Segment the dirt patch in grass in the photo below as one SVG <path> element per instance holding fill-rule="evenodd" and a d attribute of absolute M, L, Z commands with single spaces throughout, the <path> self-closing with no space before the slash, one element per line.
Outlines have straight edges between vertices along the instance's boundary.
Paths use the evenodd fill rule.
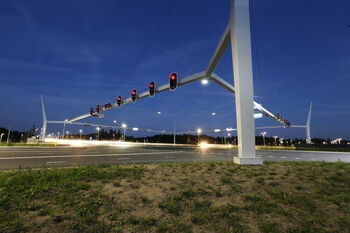
<path fill-rule="evenodd" d="M 261 166 L 239 166 L 230 162 L 204 162 L 202 163 L 179 163 L 156 165 L 91 166 L 65 169 L 49 169 L 9 171 L 0 173 L 0 232 L 6 232 L 154 232 L 350 232 L 350 163 L 298 162 L 268 162 Z"/>

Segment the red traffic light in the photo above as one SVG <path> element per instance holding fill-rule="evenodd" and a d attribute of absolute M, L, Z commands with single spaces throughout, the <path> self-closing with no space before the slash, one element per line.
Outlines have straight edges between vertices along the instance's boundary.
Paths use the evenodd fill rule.
<path fill-rule="evenodd" d="M 121 106 L 122 98 L 123 97 L 119 96 L 117 98 L 117 104 L 119 108 Z"/>
<path fill-rule="evenodd" d="M 137 93 L 136 89 L 133 89 L 131 92 L 132 96 L 131 94 L 131 98 L 133 103 L 136 102 L 137 95 L 135 94 Z"/>
<path fill-rule="evenodd" d="M 169 87 L 171 91 L 172 89 L 172 91 L 176 89 L 178 85 L 178 77 L 177 73 L 173 72 L 175 73 L 170 74 L 170 78 L 169 82 L 170 80 Z"/>
<path fill-rule="evenodd" d="M 153 80 L 152 82 L 149 83 L 149 96 L 152 97 L 154 96 L 156 92 L 155 88 L 155 84 Z"/>

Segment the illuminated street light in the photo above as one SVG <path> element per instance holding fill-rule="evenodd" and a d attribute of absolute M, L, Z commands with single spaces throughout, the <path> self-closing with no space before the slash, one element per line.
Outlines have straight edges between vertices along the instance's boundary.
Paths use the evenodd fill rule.
<path fill-rule="evenodd" d="M 160 115 L 161 113 L 162 112 L 158 111 L 157 114 Z"/>
<path fill-rule="evenodd" d="M 212 112 L 212 115 L 215 116 L 217 114 L 214 112 Z"/>
<path fill-rule="evenodd" d="M 62 134 L 62 139 L 64 139 L 65 133 L 64 135 L 65 130 L 65 126 L 67 121 L 69 120 L 67 118 L 66 120 L 65 118 L 64 123 Z"/>
<path fill-rule="evenodd" d="M 265 135 L 268 133 L 264 132 L 259 133 L 263 136 L 263 140 L 264 146 L 265 148 Z"/>
<path fill-rule="evenodd" d="M 200 133 L 203 131 L 199 128 L 197 129 L 198 137 L 198 144 L 200 141 Z"/>
<path fill-rule="evenodd" d="M 1 136 L 0 142 L 1 142 L 4 135 L 4 133 L 2 133 Z"/>
<path fill-rule="evenodd" d="M 214 132 L 218 133 L 218 132 L 222 131 L 219 129 L 215 129 Z"/>
<path fill-rule="evenodd" d="M 99 140 L 99 132 L 101 129 L 102 128 L 98 127 L 96 129 L 98 132 L 98 136 L 97 140 Z"/>
<path fill-rule="evenodd" d="M 202 85 L 207 85 L 208 84 L 208 80 L 206 79 L 204 79 L 201 81 Z"/>
<path fill-rule="evenodd" d="M 122 125 L 123 130 L 124 128 L 124 133 L 123 140 L 125 141 L 126 128 L 127 126 L 124 122 Z"/>
<path fill-rule="evenodd" d="M 83 130 L 81 129 L 79 130 L 80 134 L 80 141 L 81 139 Z"/>
<path fill-rule="evenodd" d="M 278 136 L 273 136 L 273 137 L 275 140 L 275 146 L 277 146 L 277 140 Z"/>
<path fill-rule="evenodd" d="M 135 128 L 134 126 L 133 131 L 138 131 L 139 130 L 136 126 Z"/>
<path fill-rule="evenodd" d="M 113 123 L 117 123 L 116 119 L 115 121 L 114 119 Z"/>
<path fill-rule="evenodd" d="M 66 131 L 67 137 L 68 140 L 69 138 L 69 131 Z"/>

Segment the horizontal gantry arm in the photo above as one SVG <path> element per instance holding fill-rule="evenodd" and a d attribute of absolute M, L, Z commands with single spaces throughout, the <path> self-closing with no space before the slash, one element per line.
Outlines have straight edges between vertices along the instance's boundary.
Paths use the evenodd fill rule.
<path fill-rule="evenodd" d="M 229 83 L 214 73 L 208 76 L 206 71 L 203 71 L 183 78 L 178 82 L 178 86 L 180 86 L 199 80 L 204 78 L 208 78 L 232 93 L 235 94 L 235 88 Z M 105 109 L 101 109 L 99 113 L 94 112 L 93 114 L 87 113 L 74 118 L 64 122 L 59 123 L 72 123 L 85 118 L 92 116 L 98 116 L 102 113 L 111 109 L 119 107 L 117 103 L 115 103 L 110 107 Z M 269 111 L 260 104 L 254 101 L 254 106 L 263 113 L 267 116 L 272 118 L 278 122 L 284 126 L 282 127 L 289 127 L 285 123 L 276 116 Z M 169 83 L 156 88 L 156 93 L 160 93 L 169 90 Z M 137 95 L 137 99 L 141 99 L 149 96 L 149 91 L 145 91 Z M 132 102 L 131 97 L 121 101 L 120 107 L 121 106 Z M 48 122 L 51 123 L 56 123 L 54 122 Z"/>

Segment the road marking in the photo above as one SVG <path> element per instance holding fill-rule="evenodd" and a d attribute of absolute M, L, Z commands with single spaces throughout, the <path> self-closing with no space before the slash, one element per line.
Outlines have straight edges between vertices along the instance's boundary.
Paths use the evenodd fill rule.
<path fill-rule="evenodd" d="M 269 158 L 273 158 L 275 156 L 268 156 Z"/>
<path fill-rule="evenodd" d="M 283 156 L 280 158 L 284 159 L 287 158 Z"/>
<path fill-rule="evenodd" d="M 53 164 L 60 163 L 64 163 L 67 161 L 47 161 L 44 163 L 49 164 Z"/>
<path fill-rule="evenodd" d="M 168 159 L 175 158 L 175 156 L 165 156 L 164 158 Z"/>
<path fill-rule="evenodd" d="M 88 154 L 84 155 L 69 155 L 51 156 L 37 156 L 19 157 L 0 157 L 0 160 L 5 160 L 24 159 L 36 159 L 55 158 L 69 158 L 88 157 L 108 157 L 117 156 L 144 155 L 151 154 L 149 155 L 160 154 L 166 154 L 179 153 L 177 152 L 160 152 L 156 153 L 154 152 L 150 153 L 146 152 L 148 153 L 134 153 L 116 154 L 100 154 L 92 155 Z"/>
<path fill-rule="evenodd" d="M 129 160 L 131 158 L 118 158 L 118 160 Z"/>
<path fill-rule="evenodd" d="M 295 157 L 295 159 L 300 160 L 298 159 L 302 159 L 299 157 Z"/>
<path fill-rule="evenodd" d="M 56 153 L 50 152 L 40 152 L 37 154 L 54 154 Z"/>

